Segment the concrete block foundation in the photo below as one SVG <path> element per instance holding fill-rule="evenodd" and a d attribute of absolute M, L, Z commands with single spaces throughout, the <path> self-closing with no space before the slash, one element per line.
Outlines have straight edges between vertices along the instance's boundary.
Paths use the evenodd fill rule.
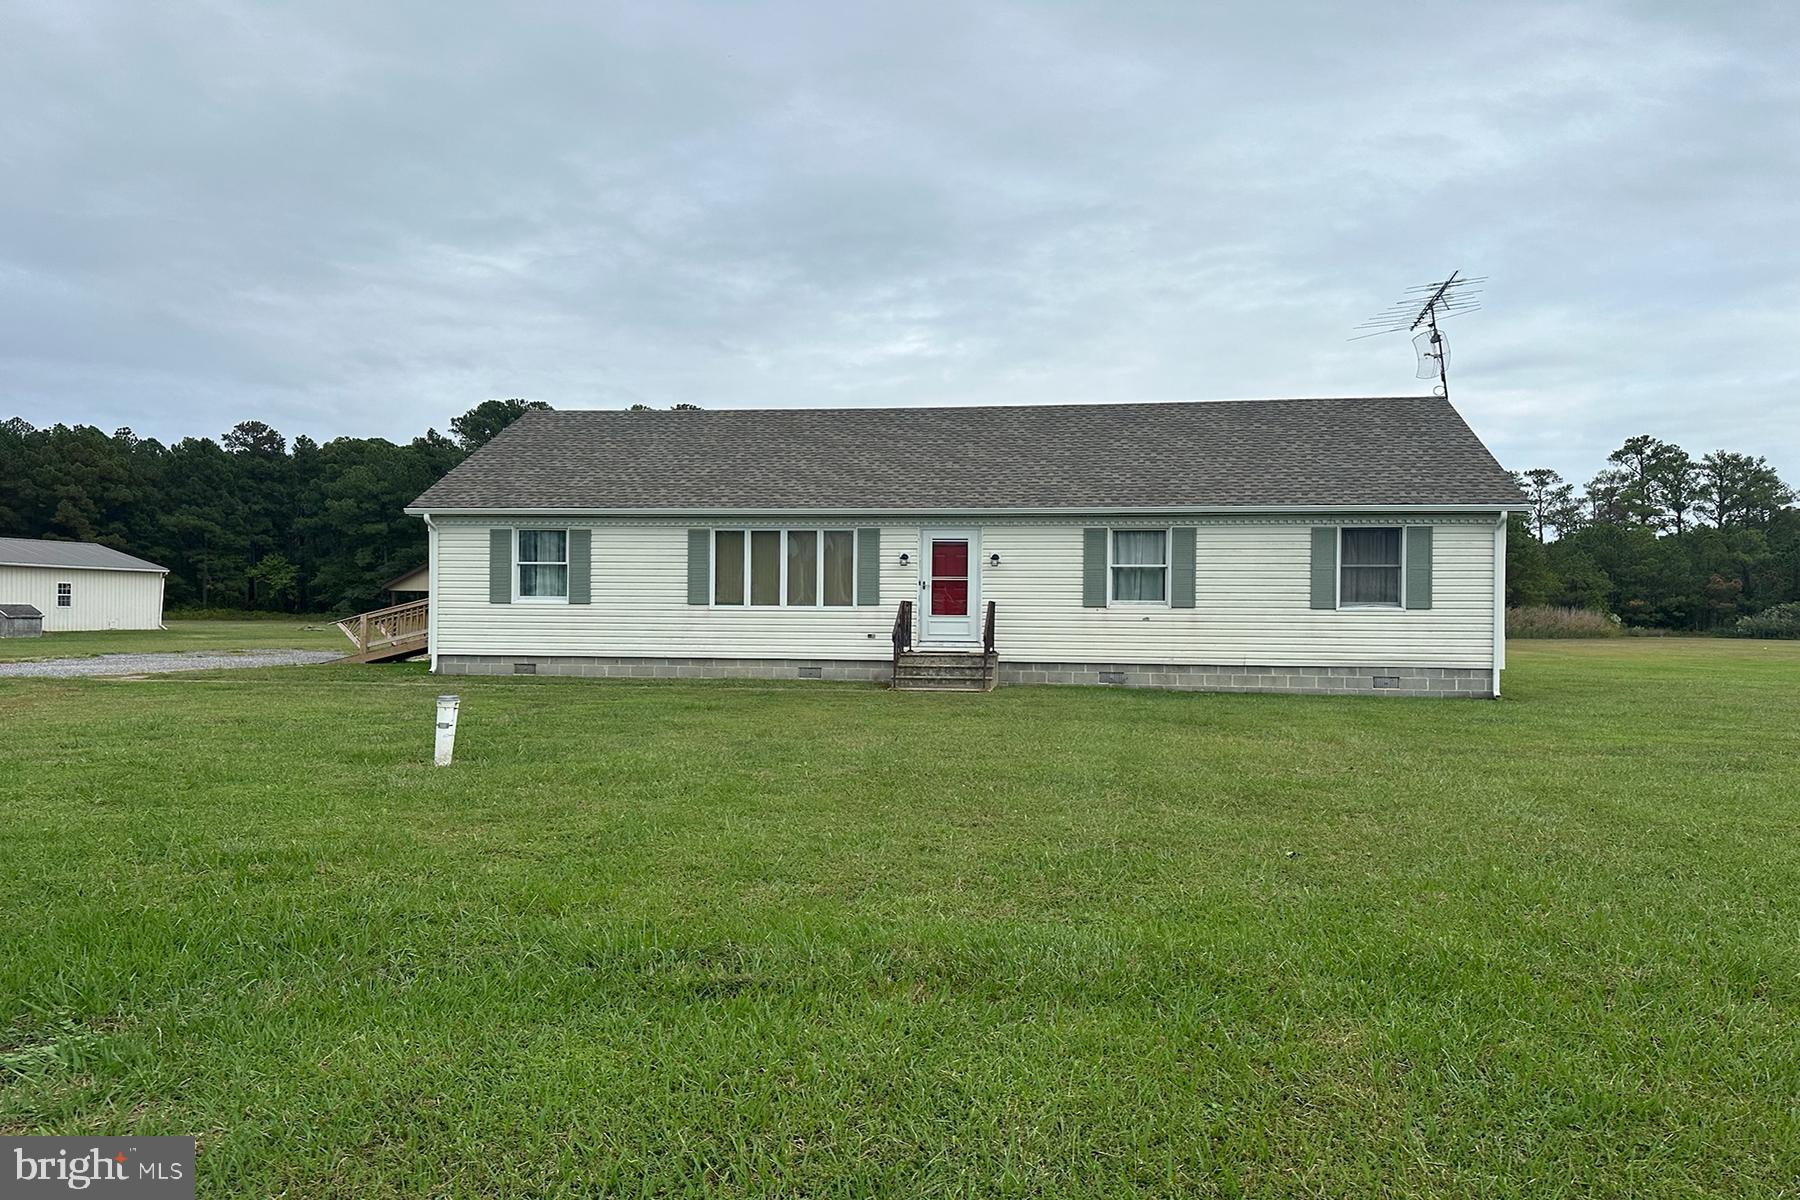
<path fill-rule="evenodd" d="M 1279 693 L 1464 698 L 1492 698 L 1494 678 L 1488 669 L 1376 665 L 1332 666 L 1018 662 L 1000 661 L 998 668 L 1000 685 L 1078 685 L 1242 693 Z M 507 675 L 524 674 L 602 678 L 673 679 L 697 678 L 808 679 L 888 684 L 893 669 L 887 660 L 849 660 L 615 657 L 445 654 L 438 657 L 437 672 L 442 675 Z"/>

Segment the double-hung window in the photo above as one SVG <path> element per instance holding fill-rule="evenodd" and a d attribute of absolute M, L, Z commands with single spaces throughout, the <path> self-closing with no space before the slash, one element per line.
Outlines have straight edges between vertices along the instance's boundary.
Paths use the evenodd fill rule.
<path fill-rule="evenodd" d="M 718 606 L 787 607 L 849 607 L 854 604 L 855 560 L 855 535 L 852 529 L 721 529 L 713 531 L 713 603 Z"/>
<path fill-rule="evenodd" d="M 1147 603 L 1162 604 L 1168 602 L 1168 530 L 1122 530 L 1111 532 L 1111 600 L 1116 603 Z"/>
<path fill-rule="evenodd" d="M 56 606 L 65 608 L 72 606 L 72 583 L 66 582 L 59 582 L 56 586 Z"/>
<path fill-rule="evenodd" d="M 516 534 L 517 594 L 520 601 L 566 602 L 568 598 L 568 537 L 566 529 L 519 529 Z"/>
<path fill-rule="evenodd" d="M 1376 607 L 1399 608 L 1402 603 L 1402 532 L 1400 528 L 1367 528 L 1345 527 L 1340 530 L 1340 554 L 1339 607 Z"/>

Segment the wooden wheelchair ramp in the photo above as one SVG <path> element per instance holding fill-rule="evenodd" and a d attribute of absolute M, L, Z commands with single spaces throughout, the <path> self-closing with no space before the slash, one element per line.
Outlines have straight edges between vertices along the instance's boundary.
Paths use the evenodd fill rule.
<path fill-rule="evenodd" d="M 337 622 L 337 626 L 355 646 L 355 652 L 338 661 L 361 663 L 396 661 L 428 653 L 429 598 L 356 615 Z"/>

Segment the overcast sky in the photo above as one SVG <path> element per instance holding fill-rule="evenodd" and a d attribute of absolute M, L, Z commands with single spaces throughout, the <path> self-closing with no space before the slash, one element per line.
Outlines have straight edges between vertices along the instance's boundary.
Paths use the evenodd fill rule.
<path fill-rule="evenodd" d="M 1760 453 L 1800 480 L 1800 3 L 1158 4 L 696 4 L 216 3 L 5 0 L 0 6 L 0 415 L 133 429 L 168 440 L 258 417 L 288 434 L 412 436 L 489 397 L 527 396 L 561 407 L 971 404 L 1423 393 L 1405 338 L 1346 339 L 1404 289 L 1455 269 L 1490 276 L 1483 311 L 1451 321 L 1453 400 L 1508 467 L 1550 465 L 1582 480 L 1629 434 Z"/>

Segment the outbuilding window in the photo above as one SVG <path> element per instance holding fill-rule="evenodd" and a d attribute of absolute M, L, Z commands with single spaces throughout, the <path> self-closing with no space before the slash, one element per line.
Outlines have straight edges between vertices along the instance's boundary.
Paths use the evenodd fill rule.
<path fill-rule="evenodd" d="M 719 529 L 713 535 L 713 604 L 722 606 L 787 607 L 851 607 L 854 603 L 856 568 L 855 534 L 853 530 L 815 529 Z"/>
<path fill-rule="evenodd" d="M 1346 528 L 1341 529 L 1339 597 L 1339 607 L 1402 607 L 1402 532 L 1400 528 Z"/>
<path fill-rule="evenodd" d="M 67 582 L 58 582 L 57 587 L 57 594 L 56 603 L 58 607 L 68 608 L 72 606 L 72 584 Z"/>
<path fill-rule="evenodd" d="M 566 529 L 518 529 L 517 534 L 517 596 L 522 601 L 566 602 L 568 598 L 568 537 Z"/>
<path fill-rule="evenodd" d="M 1110 567 L 1113 601 L 1119 603 L 1168 603 L 1168 530 L 1112 530 L 1112 557 Z"/>

